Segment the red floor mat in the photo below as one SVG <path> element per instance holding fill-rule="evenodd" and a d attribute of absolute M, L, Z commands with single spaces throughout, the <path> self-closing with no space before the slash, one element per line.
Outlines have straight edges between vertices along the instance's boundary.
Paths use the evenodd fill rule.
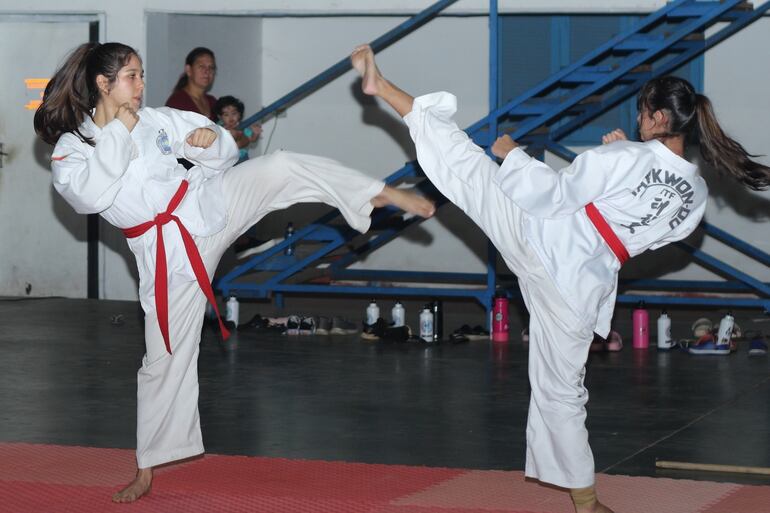
<path fill-rule="evenodd" d="M 25 444 L 0 444 L 0 512 L 26 513 L 47 512 L 180 512 L 185 513 L 238 512 L 300 513 L 304 512 L 347 513 L 564 513 L 573 511 L 567 493 L 524 480 L 522 472 L 486 471 L 212 455 L 182 464 L 167 467 L 157 471 L 152 493 L 135 504 L 115 505 L 110 502 L 110 495 L 128 481 L 134 470 L 134 451 Z M 756 513 L 770 510 L 770 487 L 654 478 L 600 475 L 597 485 L 602 498 L 617 511 L 627 513 Z"/>

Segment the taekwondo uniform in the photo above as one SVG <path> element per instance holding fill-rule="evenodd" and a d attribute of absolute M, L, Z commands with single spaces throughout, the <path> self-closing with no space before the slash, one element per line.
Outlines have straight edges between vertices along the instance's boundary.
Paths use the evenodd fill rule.
<path fill-rule="evenodd" d="M 78 130 L 95 140 L 95 147 L 83 142 L 73 133 L 62 134 L 52 156 L 53 186 L 78 213 L 97 213 L 125 233 L 139 269 L 139 296 L 145 315 L 146 353 L 138 373 L 137 412 L 137 467 L 146 468 L 203 453 L 198 410 L 197 357 L 206 301 L 213 299 L 210 283 L 221 256 L 237 237 L 269 212 L 303 202 L 323 202 L 338 208 L 348 223 L 362 233 L 370 228 L 371 199 L 381 192 L 385 184 L 328 159 L 279 151 L 229 169 L 238 159 L 238 149 L 230 133 L 198 114 L 166 108 L 139 110 L 139 121 L 131 132 L 116 118 L 101 129 L 88 117 Z M 186 141 L 188 134 L 200 126 L 212 129 L 218 136 L 209 148 L 191 147 Z M 183 157 L 195 165 L 188 171 L 176 160 Z"/>
<path fill-rule="evenodd" d="M 418 163 L 440 192 L 459 207 L 486 233 L 517 278 L 530 316 L 530 346 L 528 372 L 532 390 L 527 425 L 526 475 L 561 487 L 580 488 L 594 484 L 594 465 L 585 422 L 588 393 L 584 386 L 585 363 L 594 332 L 607 337 L 616 297 L 618 270 L 627 258 L 686 237 L 696 228 L 704 213 L 708 192 L 696 166 L 673 153 L 656 139 L 644 143 L 621 141 L 591 149 L 579 155 L 571 165 L 558 172 L 516 147 L 499 166 L 450 119 L 457 109 L 455 96 L 441 92 L 415 98 L 412 111 L 404 117 L 416 146 Z"/>

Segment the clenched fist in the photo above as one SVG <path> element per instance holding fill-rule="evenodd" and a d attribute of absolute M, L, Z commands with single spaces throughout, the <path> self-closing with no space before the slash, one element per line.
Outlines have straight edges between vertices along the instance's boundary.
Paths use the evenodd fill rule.
<path fill-rule="evenodd" d="M 118 107 L 116 112 L 115 117 L 119 120 L 125 125 L 129 132 L 131 132 L 140 119 L 136 111 L 131 107 L 129 103 L 124 103 Z"/>
<path fill-rule="evenodd" d="M 618 128 L 606 134 L 602 138 L 602 144 L 608 144 L 616 141 L 625 140 L 629 140 L 624 132 L 624 131 Z"/>
<path fill-rule="evenodd" d="M 509 152 L 513 150 L 519 146 L 507 133 L 505 135 L 498 137 L 494 144 L 492 145 L 491 150 L 493 154 L 497 157 L 501 159 L 505 159 Z"/>
<path fill-rule="evenodd" d="M 208 128 L 197 128 L 188 135 L 186 141 L 190 146 L 204 148 L 204 149 L 210 147 L 217 138 L 216 132 Z"/>

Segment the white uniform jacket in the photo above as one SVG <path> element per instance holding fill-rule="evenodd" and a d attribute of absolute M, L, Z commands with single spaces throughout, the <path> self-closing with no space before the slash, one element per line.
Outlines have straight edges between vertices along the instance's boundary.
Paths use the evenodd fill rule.
<path fill-rule="evenodd" d="M 508 154 L 495 178 L 505 195 L 524 211 L 526 236 L 565 301 L 603 337 L 609 333 L 617 290 L 617 279 L 620 263 L 589 219 L 583 207 L 592 201 L 632 257 L 650 249 L 655 249 L 686 237 L 696 228 L 704 213 L 708 194 L 706 183 L 699 175 L 697 167 L 672 152 L 657 139 L 646 142 L 620 141 L 585 151 L 566 168 L 556 171 L 517 148 Z"/>
<path fill-rule="evenodd" d="M 164 108 L 141 108 L 138 113 L 140 119 L 131 132 L 116 118 L 100 129 L 89 116 L 79 128 L 82 133 L 94 139 L 95 147 L 83 142 L 72 132 L 61 135 L 52 155 L 53 184 L 55 188 L 77 212 L 85 214 L 98 213 L 111 224 L 121 229 L 129 228 L 154 219 L 156 215 L 166 210 L 170 200 L 184 179 L 188 180 L 189 188 L 183 201 L 174 213 L 194 236 L 209 236 L 224 228 L 228 219 L 221 188 L 222 172 L 234 165 L 238 158 L 238 147 L 229 132 L 215 125 L 201 114 Z M 154 309 L 154 289 L 156 233 L 154 229 L 127 242 L 137 258 L 140 280 L 140 298 L 145 309 Z M 195 280 L 179 231 L 174 222 L 163 226 L 169 273 L 169 288 L 182 281 Z M 218 134 L 210 148 L 195 148 L 186 143 L 187 134 L 199 127 L 210 128 Z M 184 158 L 196 165 L 187 171 L 176 159 Z"/>

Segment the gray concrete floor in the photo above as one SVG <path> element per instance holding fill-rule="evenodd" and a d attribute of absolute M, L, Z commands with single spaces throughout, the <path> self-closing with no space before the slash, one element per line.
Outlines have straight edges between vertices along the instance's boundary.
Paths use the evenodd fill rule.
<path fill-rule="evenodd" d="M 361 341 L 358 336 L 289 336 L 241 331 L 224 345 L 212 330 L 204 331 L 199 367 L 202 429 L 208 452 L 212 453 L 487 469 L 523 469 L 525 451 L 525 426 L 528 400 L 527 349 L 518 336 L 526 317 L 512 304 L 512 338 L 506 345 L 482 341 L 434 346 Z M 590 355 L 586 382 L 590 392 L 588 424 L 598 472 L 767 484 L 770 479 L 729 474 L 655 471 L 655 459 L 770 467 L 770 365 L 767 357 L 748 357 L 745 343 L 731 356 L 716 357 L 634 350 L 630 347 L 630 310 L 618 308 L 615 325 L 628 342 L 622 352 Z M 0 441 L 133 448 L 135 443 L 135 374 L 143 354 L 142 321 L 137 302 L 60 299 L 0 299 Z M 290 313 L 345 316 L 357 321 L 363 316 L 367 301 L 353 298 L 288 298 L 284 311 L 277 311 L 271 303 L 241 303 L 241 322 L 258 312 L 265 315 Z M 484 324 L 483 310 L 471 302 L 445 301 L 446 331 L 464 324 Z M 674 337 L 687 337 L 692 320 L 703 315 L 717 321 L 725 312 L 672 310 Z M 770 327 L 759 311 L 737 311 L 736 318 L 744 329 Z M 418 301 L 406 301 L 408 321 L 415 325 Z M 114 327 L 109 320 L 116 314 L 124 315 L 126 323 Z M 392 300 L 381 300 L 381 311 L 390 311 Z M 659 312 L 651 308 L 652 324 Z"/>

